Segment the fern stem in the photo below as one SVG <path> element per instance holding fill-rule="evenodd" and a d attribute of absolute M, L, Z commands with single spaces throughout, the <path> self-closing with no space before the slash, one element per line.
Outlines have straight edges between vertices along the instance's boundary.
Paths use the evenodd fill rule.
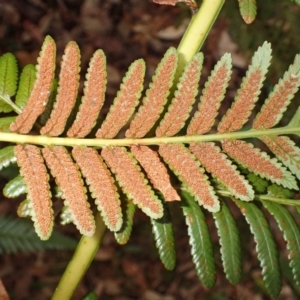
<path fill-rule="evenodd" d="M 285 205 L 296 206 L 300 207 L 300 202 L 297 198 L 297 200 L 294 200 L 283 198 L 274 197 L 266 195 L 255 195 L 254 199 L 260 201 L 268 201 L 277 203 Z M 233 195 L 228 191 L 222 190 L 218 190 L 217 193 L 223 196 L 228 197 L 233 197 Z"/>
<path fill-rule="evenodd" d="M 202 46 L 216 19 L 225 1 L 226 0 L 204 0 L 201 5 L 199 11 L 193 16 L 189 25 L 178 47 L 179 59 L 178 63 L 178 67 L 175 78 L 179 78 L 182 73 L 183 69 L 187 62 L 191 61 L 192 57 L 199 51 Z"/>
<path fill-rule="evenodd" d="M 176 144 L 181 143 L 188 144 L 196 142 L 220 141 L 226 139 L 231 140 L 253 138 L 268 135 L 299 134 L 300 134 L 300 127 L 291 127 L 287 126 L 278 128 L 261 130 L 250 130 L 237 132 L 200 135 L 190 135 L 171 137 L 159 137 L 135 139 L 130 138 L 118 139 L 90 139 L 70 138 L 50 137 L 44 136 L 24 135 L 12 133 L 8 133 L 0 132 L 0 142 L 10 142 L 20 144 L 34 144 L 48 146 L 52 146 L 57 145 L 74 147 L 75 146 L 80 146 L 99 147 L 99 148 L 111 146 L 121 146 L 144 145 L 159 145 L 168 143 L 169 144 Z"/>
<path fill-rule="evenodd" d="M 98 213 L 96 217 L 96 230 L 95 234 L 91 237 L 83 236 L 78 244 L 74 254 L 65 271 L 51 299 L 54 300 L 59 300 L 63 299 L 66 300 L 71 299 L 74 292 L 88 268 L 96 253 L 98 249 L 105 231 L 106 227 L 99 213 Z"/>

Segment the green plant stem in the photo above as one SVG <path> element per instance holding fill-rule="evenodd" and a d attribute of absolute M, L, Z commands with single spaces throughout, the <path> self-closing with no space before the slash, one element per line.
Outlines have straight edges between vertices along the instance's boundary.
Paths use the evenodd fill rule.
<path fill-rule="evenodd" d="M 14 111 L 18 114 L 20 114 L 22 111 L 22 109 L 15 104 L 10 98 L 8 95 L 0 95 L 0 100 L 2 100 L 10 106 L 11 106 Z"/>
<path fill-rule="evenodd" d="M 68 265 L 51 299 L 54 300 L 65 300 L 70 299 L 85 273 L 89 266 L 100 245 L 103 236 L 105 231 L 106 227 L 99 213 L 97 213 L 96 220 L 96 230 L 95 234 L 91 237 L 83 236 L 82 237 L 71 260 Z"/>
<path fill-rule="evenodd" d="M 22 144 L 34 144 L 46 146 L 50 146 L 57 145 L 74 147 L 75 146 L 103 147 L 112 146 L 150 145 L 181 143 L 190 144 L 190 143 L 197 142 L 220 141 L 226 139 L 232 140 L 239 139 L 243 139 L 259 137 L 269 135 L 275 135 L 300 134 L 300 127 L 289 127 L 287 126 L 278 128 L 263 130 L 250 130 L 230 133 L 199 135 L 168 137 L 159 137 L 136 139 L 129 138 L 119 139 L 94 139 L 67 138 L 51 137 L 43 136 L 25 135 L 10 133 L 6 133 L 0 132 L 0 141 Z"/>
<path fill-rule="evenodd" d="M 51 300 L 69 300 L 91 262 L 100 244 L 105 230 L 105 226 L 102 220 L 99 216 L 96 220 L 96 234 L 92 237 L 82 237 L 78 245 L 74 255 L 62 277 L 62 278 Z M 185 66 L 186 62 L 190 61 L 194 54 L 198 52 L 202 45 L 225 0 L 204 0 L 197 14 L 194 15 L 178 49 L 179 55 L 179 67 L 177 72 Z M 144 140 L 132 139 L 113 140 L 89 139 L 57 138 L 53 138 L 42 136 L 34 136 L 10 134 L 8 133 L 4 134 L 0 133 L 0 140 L 18 143 L 24 143 L 46 145 L 50 146 L 54 145 L 77 146 L 75 145 L 100 147 L 114 145 L 117 140 L 117 145 L 148 144 L 156 144 L 168 142 L 170 140 L 153 138 Z"/>

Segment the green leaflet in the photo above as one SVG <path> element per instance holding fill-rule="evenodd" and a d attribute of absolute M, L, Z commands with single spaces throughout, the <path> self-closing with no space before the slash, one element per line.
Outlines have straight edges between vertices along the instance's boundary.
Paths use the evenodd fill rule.
<path fill-rule="evenodd" d="M 268 196 L 270 196 L 274 197 L 290 199 L 293 198 L 293 197 L 295 193 L 292 191 L 286 188 L 283 188 L 283 187 L 276 184 L 271 184 L 273 185 L 268 186 Z"/>
<path fill-rule="evenodd" d="M 284 238 L 287 243 L 287 247 L 289 250 L 290 267 L 292 268 L 293 275 L 297 285 L 300 286 L 300 232 L 299 228 L 292 217 L 288 210 L 283 207 L 283 206 L 279 204 L 266 201 L 262 201 L 263 204 L 276 220 L 280 229 L 283 233 Z"/>
<path fill-rule="evenodd" d="M 47 241 L 41 241 L 35 232 L 33 228 L 31 223 L 26 220 L 19 219 L 15 219 L 11 217 L 5 216 L 0 216 L 0 254 L 5 253 L 28 252 L 33 252 L 40 251 L 48 249 L 65 250 L 71 250 L 75 249 L 77 242 L 73 239 L 62 234 L 54 231 L 51 236 Z"/>
<path fill-rule="evenodd" d="M 8 182 L 5 186 L 3 190 L 4 197 L 5 196 L 9 198 L 14 198 L 26 193 L 26 189 L 27 187 L 21 175 L 18 175 L 18 176 Z"/>
<path fill-rule="evenodd" d="M 230 211 L 223 200 L 221 203 L 221 210 L 216 213 L 212 213 L 214 218 L 220 240 L 221 250 L 220 248 L 223 264 L 224 270 L 227 278 L 231 284 L 237 284 L 240 280 L 242 271 L 241 258 L 241 248 L 239 234 L 235 221 Z"/>
<path fill-rule="evenodd" d="M 247 176 L 247 178 L 251 184 L 254 188 L 256 192 L 260 193 L 264 193 L 269 185 L 268 181 L 253 173 L 248 173 Z"/>
<path fill-rule="evenodd" d="M 18 71 L 16 59 L 11 53 L 6 53 L 0 57 L 0 112 L 10 112 L 13 110 L 11 106 L 5 102 L 4 103 L 3 98 L 4 98 L 8 99 L 8 103 L 10 101 L 10 97 L 15 95 L 17 84 L 18 75 Z"/>
<path fill-rule="evenodd" d="M 10 132 L 9 128 L 12 122 L 13 123 L 15 121 L 16 117 L 14 116 L 12 117 L 6 117 L 0 118 L 0 132 Z"/>
<path fill-rule="evenodd" d="M 36 78 L 36 69 L 34 65 L 30 64 L 29 64 L 24 67 L 22 72 L 20 76 L 20 79 L 17 93 L 15 102 L 22 110 L 26 105 L 28 100 L 31 92 L 33 88 L 34 82 Z"/>
<path fill-rule="evenodd" d="M 242 17 L 247 24 L 248 24 L 252 23 L 255 19 L 257 11 L 256 0 L 238 0 L 240 12 Z"/>
<path fill-rule="evenodd" d="M 192 248 L 191 250 L 192 258 L 196 268 L 197 274 L 204 286 L 208 288 L 214 286 L 216 279 L 216 272 L 214 259 L 211 239 L 210 238 L 209 230 L 202 210 L 196 202 L 186 191 L 182 191 L 181 195 L 184 200 L 183 201 L 182 209 L 186 219 L 186 223 L 188 227 L 188 233 L 190 237 L 189 242 Z"/>
<path fill-rule="evenodd" d="M 256 205 L 252 203 L 248 203 L 233 199 L 234 201 L 241 210 L 247 221 L 250 226 L 250 229 L 254 236 L 254 239 L 256 243 L 256 249 L 262 270 L 262 274 L 265 285 L 269 293 L 272 297 L 276 297 L 279 295 L 281 288 L 281 283 L 280 264 L 279 264 L 277 247 L 275 243 L 268 223 L 265 217 L 261 211 Z"/>
<path fill-rule="evenodd" d="M 156 246 L 158 250 L 160 258 L 165 267 L 169 270 L 173 270 L 175 266 L 176 262 L 176 257 L 174 241 L 174 237 L 171 217 L 167 206 L 164 204 L 164 213 L 162 218 L 158 219 L 150 219 L 152 225 L 152 229 L 155 239 Z"/>
<path fill-rule="evenodd" d="M 114 235 L 117 242 L 122 245 L 127 243 L 130 237 L 132 229 L 133 221 L 133 217 L 135 212 L 136 206 L 129 200 L 127 200 L 126 203 L 126 208 L 124 212 L 123 213 L 123 223 L 121 228 L 118 232 L 114 232 Z"/>
<path fill-rule="evenodd" d="M 0 149 L 0 170 L 4 167 L 6 167 L 10 165 L 11 163 L 15 163 L 16 162 L 16 158 L 14 152 L 14 147 L 12 146 L 7 146 L 7 147 Z"/>

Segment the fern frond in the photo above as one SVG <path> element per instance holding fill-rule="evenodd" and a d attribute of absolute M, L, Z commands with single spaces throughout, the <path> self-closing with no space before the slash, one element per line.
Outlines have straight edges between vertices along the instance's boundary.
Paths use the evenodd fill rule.
<path fill-rule="evenodd" d="M 238 0 L 240 12 L 242 17 L 245 22 L 245 23 L 249 24 L 253 22 L 255 19 L 257 13 L 257 9 L 256 0 Z"/>
<path fill-rule="evenodd" d="M 9 130 L 11 124 L 15 121 L 16 117 L 14 116 L 12 117 L 6 117 L 0 118 L 0 132 L 10 132 L 10 128 Z"/>
<path fill-rule="evenodd" d="M 189 193 L 194 196 L 198 203 L 210 211 L 215 212 L 219 210 L 219 201 L 213 189 L 210 185 L 207 177 L 204 173 L 203 169 L 199 167 L 199 162 L 196 161 L 195 157 L 191 154 L 187 148 L 180 144 L 175 145 L 161 145 L 159 148 L 159 153 L 167 164 L 168 164 L 173 172 L 177 175 L 180 180 L 184 185 Z"/>
<path fill-rule="evenodd" d="M 205 217 L 201 209 L 187 192 L 182 191 L 181 195 L 184 199 L 182 208 L 186 221 L 188 228 L 188 233 L 190 237 L 189 242 L 192 248 L 191 250 L 192 258 L 196 268 L 197 274 L 204 286 L 208 288 L 214 286 L 216 279 L 216 274 L 215 265 L 211 240 Z"/>
<path fill-rule="evenodd" d="M 292 270 L 296 284 L 300 287 L 300 231 L 298 226 L 295 222 L 288 210 L 283 207 L 283 206 L 279 204 L 266 201 L 262 201 L 263 204 L 267 209 L 273 216 L 277 222 L 280 229 L 283 232 L 284 238 L 287 243 L 287 247 L 289 251 L 288 257 L 290 261 L 290 266 Z"/>
<path fill-rule="evenodd" d="M 66 149 L 60 146 L 55 146 L 53 147 L 47 147 L 42 149 L 42 153 L 47 165 L 56 181 L 56 182 L 62 191 L 65 204 L 70 210 L 75 225 L 82 234 L 89 236 L 93 235 L 95 231 L 95 223 L 87 198 L 85 189 L 79 172 L 76 165 L 73 162 Z"/>
<path fill-rule="evenodd" d="M 171 184 L 169 175 L 165 166 L 161 161 L 158 156 L 157 152 L 153 150 L 146 146 L 132 146 L 130 149 L 132 153 L 137 160 L 145 171 L 148 177 L 154 188 L 158 189 L 163 195 L 166 201 L 181 200 L 178 194 Z"/>
<path fill-rule="evenodd" d="M 166 105 L 167 98 L 170 92 L 169 91 L 172 85 L 177 65 L 178 57 L 177 52 L 175 48 L 170 48 L 166 53 L 164 57 L 161 61 L 156 70 L 156 72 L 152 79 L 152 83 L 151 83 L 144 99 L 142 105 L 139 109 L 137 113 L 131 122 L 129 128 L 126 132 L 126 137 L 129 138 L 131 137 L 140 138 L 146 135 L 153 126 L 158 119 L 163 110 L 165 103 Z"/>
<path fill-rule="evenodd" d="M 263 279 L 266 287 L 270 295 L 276 298 L 280 292 L 281 288 L 281 281 L 280 266 L 278 258 L 278 251 L 271 232 L 267 221 L 262 212 L 258 208 L 255 204 L 251 203 L 242 202 L 238 200 L 234 200 L 237 205 L 245 217 L 247 222 L 250 226 L 250 229 L 254 236 L 254 239 L 256 243 L 256 249 L 262 270 Z"/>
<path fill-rule="evenodd" d="M 10 53 L 9 53 L 2 55 L 0 58 L 0 95 L 2 99 L 0 101 L 0 112 L 10 112 L 13 110 L 11 106 L 7 103 L 3 101 L 3 98 L 10 98 L 10 97 L 15 95 L 17 86 L 18 73 L 17 62 L 15 56 Z"/>
<path fill-rule="evenodd" d="M 106 84 L 107 80 L 106 67 L 106 60 L 104 52 L 101 50 L 97 50 L 90 61 L 89 66 L 86 77 L 84 92 L 84 96 L 82 98 L 82 102 L 80 106 L 74 122 L 68 131 L 67 134 L 68 137 L 85 137 L 89 133 L 96 123 L 99 112 L 103 105 L 105 97 Z"/>
<path fill-rule="evenodd" d="M 155 239 L 156 246 L 158 250 L 160 258 L 162 262 L 167 270 L 174 270 L 176 262 L 176 257 L 174 239 L 171 216 L 166 205 L 164 205 L 164 213 L 162 218 L 158 219 L 151 219 L 152 229 Z"/>
<path fill-rule="evenodd" d="M 54 77 L 55 66 L 56 48 L 55 42 L 53 40 L 50 36 L 47 36 L 44 41 L 40 55 L 38 59 L 37 74 L 33 89 L 28 100 L 27 104 L 23 110 L 21 114 L 18 115 L 14 123 L 12 123 L 10 127 L 10 131 L 15 132 L 26 134 L 30 131 L 38 116 L 43 112 L 48 99 L 49 94 L 51 90 L 52 81 Z"/>
<path fill-rule="evenodd" d="M 20 80 L 17 92 L 16 97 L 15 103 L 22 109 L 25 107 L 32 91 L 36 77 L 36 69 L 34 65 L 29 64 L 24 67 L 20 76 Z"/>
<path fill-rule="evenodd" d="M 17 160 L 17 159 L 14 152 L 14 147 L 12 146 L 8 146 L 1 149 L 0 150 L 0 170 L 4 167 L 6 167 L 10 165 L 11 163 L 15 163 Z"/>
<path fill-rule="evenodd" d="M 156 219 L 162 217 L 163 213 L 163 209 L 161 201 L 158 199 L 148 185 L 146 180 L 133 156 L 124 148 L 120 147 L 116 147 L 114 148 L 104 148 L 101 153 L 102 156 L 109 167 L 115 175 L 118 182 L 122 189 L 128 197 L 130 199 L 146 214 L 150 217 Z"/>
<path fill-rule="evenodd" d="M 41 241 L 37 236 L 35 232 L 32 227 L 31 223 L 25 220 L 10 217 L 6 216 L 0 216 L 0 254 L 6 253 L 27 252 L 31 252 L 42 251 L 47 249 L 66 250 L 74 250 L 77 244 L 75 240 L 60 233 L 53 231 L 51 237 L 46 241 Z"/>
<path fill-rule="evenodd" d="M 262 107 L 260 113 L 256 117 L 253 123 L 253 128 L 256 129 L 264 128 L 265 129 L 270 128 L 278 124 L 281 119 L 284 112 L 286 111 L 287 107 L 297 91 L 298 91 L 300 84 L 300 54 L 297 54 L 293 63 L 285 73 L 283 77 L 274 88 L 273 93 L 272 91 Z"/>
<path fill-rule="evenodd" d="M 5 186 L 3 190 L 3 193 L 5 197 L 11 198 L 15 198 L 21 195 L 26 193 L 27 189 L 27 187 L 21 175 L 18 175 L 13 179 L 8 182 Z"/>
<path fill-rule="evenodd" d="M 56 101 L 50 117 L 45 126 L 41 128 L 40 133 L 44 135 L 57 136 L 61 134 L 64 130 L 67 120 L 75 103 L 77 95 L 77 91 L 79 86 L 80 56 L 80 52 L 78 46 L 75 42 L 69 42 L 65 50 L 62 60 L 61 68 L 59 78 L 59 86 Z"/>
<path fill-rule="evenodd" d="M 198 144 L 194 143 L 190 145 L 190 149 L 200 162 L 203 167 L 216 178 L 236 197 L 244 201 L 253 200 L 254 196 L 254 192 L 251 186 L 244 177 L 240 175 L 240 174 L 234 165 L 227 159 L 226 155 L 220 153 L 220 149 L 213 143 L 202 143 Z"/>
<path fill-rule="evenodd" d="M 274 158 L 270 158 L 267 153 L 263 152 L 256 148 L 251 144 L 238 140 L 233 141 L 225 140 L 222 143 L 222 147 L 225 152 L 231 157 L 244 167 L 248 168 L 251 172 L 278 184 L 291 189 L 298 189 L 297 184 L 295 179 L 289 171 L 284 167 Z"/>
<path fill-rule="evenodd" d="M 90 187 L 91 194 L 95 201 L 106 225 L 111 231 L 117 231 L 121 228 L 122 222 L 122 215 L 120 199 L 113 179 L 109 171 L 100 156 L 95 149 L 89 148 L 74 147 L 72 151 L 73 156 L 80 168 L 84 177 L 86 178 L 86 182 Z"/>
<path fill-rule="evenodd" d="M 167 112 L 156 130 L 156 137 L 167 136 L 172 136 L 178 133 L 180 129 L 184 126 L 185 122 L 189 116 L 191 110 L 198 92 L 198 84 L 200 77 L 203 61 L 203 53 L 199 53 L 194 56 L 192 60 L 185 68 L 177 86 L 177 91 L 175 92 L 175 96 L 172 100 Z"/>
<path fill-rule="evenodd" d="M 270 64 L 271 56 L 271 47 L 269 43 L 265 42 L 255 53 L 252 59 L 252 63 L 249 68 L 242 82 L 241 87 L 238 91 L 233 103 L 231 107 L 226 114 L 222 119 L 218 126 L 218 131 L 222 133 L 236 131 L 240 129 L 247 122 L 252 110 L 257 102 L 264 79 Z"/>
<path fill-rule="evenodd" d="M 220 250 L 225 274 L 227 278 L 231 284 L 237 284 L 240 280 L 242 272 L 241 253 L 241 248 L 239 234 L 235 221 L 232 215 L 225 202 L 223 200 L 221 203 L 221 208 L 219 212 L 213 213 L 213 215 L 217 229 L 220 240 L 221 249 Z"/>
<path fill-rule="evenodd" d="M 207 132 L 211 129 L 214 124 L 220 105 L 224 98 L 225 90 L 226 90 L 231 73 L 231 56 L 227 53 L 225 53 L 215 67 L 205 84 L 205 87 L 202 93 L 198 107 L 198 110 L 193 117 L 187 129 L 187 135 L 202 134 Z"/>
<path fill-rule="evenodd" d="M 133 202 L 127 199 L 126 200 L 126 208 L 124 209 L 123 218 L 123 222 L 122 226 L 120 230 L 116 232 L 114 232 L 114 235 L 117 242 L 122 245 L 127 243 L 130 237 L 132 229 L 133 223 L 133 219 L 135 211 L 136 206 L 133 203 Z"/>
<path fill-rule="evenodd" d="M 13 148 L 20 168 L 20 172 L 27 186 L 27 190 L 30 200 L 32 208 L 32 219 L 37 233 L 42 240 L 48 239 L 51 235 L 53 224 L 53 214 L 50 190 L 48 182 L 49 177 L 39 148 L 32 145 L 18 145 Z"/>
<path fill-rule="evenodd" d="M 140 59 L 134 62 L 130 67 L 124 78 L 119 91 L 114 101 L 109 110 L 108 114 L 100 128 L 97 132 L 96 135 L 97 138 L 114 138 L 122 127 L 127 123 L 133 112 L 138 103 L 143 88 L 143 84 L 145 72 L 145 65 L 144 61 Z"/>

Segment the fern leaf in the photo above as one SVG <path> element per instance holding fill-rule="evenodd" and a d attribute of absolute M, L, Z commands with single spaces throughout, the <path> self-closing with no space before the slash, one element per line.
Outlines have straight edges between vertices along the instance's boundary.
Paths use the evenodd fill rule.
<path fill-rule="evenodd" d="M 179 2 L 183 2 L 187 5 L 194 11 L 196 11 L 198 8 L 197 4 L 195 0 L 153 0 L 153 2 L 158 4 L 165 5 L 170 5 L 175 6 L 175 4 Z"/>
<path fill-rule="evenodd" d="M 148 177 L 154 188 L 158 189 L 163 195 L 166 201 L 180 200 L 180 198 L 176 191 L 171 184 L 169 175 L 165 166 L 161 161 L 156 151 L 151 150 L 148 146 L 131 146 L 131 152 L 138 161 L 145 171 Z"/>
<path fill-rule="evenodd" d="M 44 110 L 48 99 L 49 94 L 51 90 L 52 81 L 54 77 L 56 50 L 55 43 L 51 37 L 47 36 L 44 41 L 40 55 L 38 59 L 37 73 L 37 77 L 35 81 L 34 86 L 27 104 L 23 110 L 21 114 L 18 115 L 14 123 L 11 124 L 10 129 L 12 132 L 16 132 L 25 134 L 29 132 L 37 118 Z"/>
<path fill-rule="evenodd" d="M 111 231 L 117 231 L 121 228 L 122 222 L 122 215 L 120 199 L 113 179 L 109 171 L 100 156 L 95 149 L 89 148 L 74 147 L 72 151 L 73 156 L 79 166 L 86 181 L 90 188 L 91 194 L 94 199 L 106 225 Z"/>
<path fill-rule="evenodd" d="M 18 71 L 16 59 L 13 54 L 9 53 L 6 53 L 0 57 L 0 94 L 4 97 L 10 97 L 15 95 L 17 86 L 18 75 Z M 0 102 L 0 112 L 10 112 L 12 111 L 12 107 L 1 99 Z"/>
<path fill-rule="evenodd" d="M 208 132 L 213 126 L 221 103 L 224 98 L 225 90 L 226 90 L 231 73 L 231 67 L 232 67 L 230 54 L 226 53 L 228 54 L 223 55 L 219 62 L 216 65 L 210 76 L 205 84 L 205 87 L 202 93 L 198 107 L 198 110 L 193 117 L 187 129 L 187 135 L 202 134 Z"/>
<path fill-rule="evenodd" d="M 300 150 L 290 138 L 286 136 L 264 136 L 260 138 L 269 148 L 275 155 L 285 166 L 289 168 L 292 173 L 296 175 L 299 180 L 300 178 Z"/>
<path fill-rule="evenodd" d="M 188 229 L 188 234 L 190 237 L 189 242 L 192 248 L 191 250 L 192 258 L 196 268 L 197 274 L 204 286 L 208 288 L 214 286 L 216 279 L 216 274 L 214 258 L 213 253 L 212 243 L 210 237 L 209 230 L 206 222 L 205 217 L 201 209 L 187 192 L 182 191 L 181 195 L 184 199 L 182 207 Z"/>
<path fill-rule="evenodd" d="M 243 141 L 237 140 L 233 141 L 225 140 L 222 143 L 222 147 L 225 152 L 240 164 L 248 169 L 252 172 L 275 183 L 291 189 L 298 189 L 296 181 L 292 174 L 284 167 L 274 158 L 271 159 L 266 153 L 261 151 L 257 148 L 255 148 L 250 144 Z"/>
<path fill-rule="evenodd" d="M 300 85 L 300 54 L 297 54 L 293 63 L 285 73 L 283 77 L 274 88 L 274 90 L 272 91 L 262 107 L 260 113 L 256 117 L 253 123 L 253 128 L 256 129 L 264 128 L 265 129 L 270 128 L 278 124 L 281 119 L 284 112 L 286 111 L 287 107 L 298 90 Z"/>
<path fill-rule="evenodd" d="M 300 232 L 299 228 L 292 217 L 288 210 L 281 205 L 267 201 L 262 201 L 263 204 L 276 220 L 281 231 L 283 232 L 284 238 L 287 243 L 287 247 L 289 251 L 288 257 L 290 261 L 290 266 L 292 270 L 296 284 L 300 287 Z"/>
<path fill-rule="evenodd" d="M 170 214 L 166 205 L 164 205 L 164 213 L 162 218 L 158 219 L 151 219 L 152 229 L 155 239 L 156 246 L 158 250 L 160 258 L 162 262 L 167 270 L 174 270 L 176 262 L 176 257 L 173 231 L 171 218 Z"/>
<path fill-rule="evenodd" d="M 130 237 L 132 229 L 134 213 L 135 213 L 135 206 L 132 201 L 128 200 L 126 202 L 126 208 L 124 213 L 123 222 L 122 226 L 120 230 L 116 232 L 114 232 L 115 238 L 118 243 L 122 245 L 127 243 Z"/>
<path fill-rule="evenodd" d="M 8 182 L 5 186 L 3 190 L 3 193 L 5 197 L 11 198 L 15 198 L 21 195 L 26 193 L 27 187 L 22 177 L 23 176 L 18 175 L 13 179 Z"/>
<path fill-rule="evenodd" d="M 64 130 L 67 120 L 75 103 L 77 95 L 77 91 L 79 86 L 80 56 L 80 51 L 77 44 L 74 42 L 69 42 L 65 50 L 62 60 L 61 68 L 59 78 L 59 86 L 56 101 L 55 103 L 49 119 L 44 127 L 39 132 L 44 135 L 57 136 L 61 134 Z"/>
<path fill-rule="evenodd" d="M 216 178 L 236 197 L 244 201 L 253 200 L 254 196 L 254 192 L 251 186 L 244 177 L 240 175 L 236 168 L 227 158 L 224 154 L 220 153 L 220 149 L 213 143 L 194 143 L 190 145 L 190 149 L 200 162 L 202 166 Z"/>
<path fill-rule="evenodd" d="M 236 131 L 238 130 L 247 122 L 253 108 L 258 99 L 259 94 L 269 66 L 271 58 L 271 47 L 269 43 L 265 42 L 255 53 L 252 59 L 252 62 L 242 82 L 241 87 L 238 91 L 233 103 L 231 107 L 226 114 L 222 119 L 218 126 L 218 130 L 220 133 Z"/>
<path fill-rule="evenodd" d="M 262 270 L 263 279 L 269 294 L 276 298 L 280 292 L 281 288 L 281 283 L 280 264 L 279 264 L 277 248 L 275 243 L 268 223 L 262 212 L 260 210 L 255 204 L 251 203 L 242 202 L 238 200 L 234 200 L 237 205 L 241 210 L 246 219 L 247 223 L 250 225 L 250 229 L 254 236 L 254 239 L 256 243 L 256 249 Z"/>
<path fill-rule="evenodd" d="M 157 68 L 154 76 L 148 90 L 146 91 L 146 95 L 141 106 L 131 122 L 129 128 L 125 134 L 127 138 L 135 137 L 136 138 L 140 138 L 146 135 L 147 133 L 153 126 L 158 119 L 163 110 L 165 103 L 166 105 L 167 98 L 169 94 L 169 89 L 171 88 L 174 77 L 177 64 L 178 56 L 177 52 L 175 48 L 170 48 L 166 53 L 164 57 L 159 64 Z"/>
<path fill-rule="evenodd" d="M 163 213 L 163 208 L 160 200 L 155 196 L 153 192 L 148 185 L 147 179 L 145 178 L 133 156 L 127 152 L 125 148 L 119 147 L 113 148 L 104 148 L 101 153 L 101 155 L 104 159 L 106 163 L 115 175 L 118 182 L 122 189 L 129 199 L 132 199 L 133 203 L 137 205 L 141 210 L 151 218 L 157 219 L 162 217 Z"/>
<path fill-rule="evenodd" d="M 247 176 L 248 181 L 249 181 L 254 188 L 255 191 L 262 194 L 263 193 L 264 193 L 269 185 L 269 183 L 268 181 L 253 173 L 248 173 Z"/>
<path fill-rule="evenodd" d="M 39 148 L 32 145 L 18 145 L 13 148 L 20 168 L 20 173 L 24 180 L 27 186 L 27 190 L 32 208 L 32 219 L 34 223 L 34 226 L 39 237 L 43 240 L 48 239 L 51 234 L 53 226 L 53 214 L 50 189 L 48 182 L 49 177 Z"/>
<path fill-rule="evenodd" d="M 242 17 L 245 22 L 245 23 L 249 24 L 253 22 L 255 19 L 257 13 L 257 9 L 256 0 L 238 0 L 240 12 Z"/>
<path fill-rule="evenodd" d="M 219 205 L 219 201 L 215 194 L 214 190 L 210 185 L 207 177 L 204 173 L 204 170 L 199 166 L 199 162 L 196 161 L 195 157 L 191 154 L 187 148 L 180 144 L 170 144 L 168 145 L 161 145 L 159 148 L 159 153 L 167 164 L 168 164 L 173 172 L 177 175 L 179 179 L 184 185 L 189 193 L 198 201 L 199 205 L 203 205 L 207 209 L 212 212 L 216 212 L 220 209 Z"/>
<path fill-rule="evenodd" d="M 66 250 L 74 250 L 77 244 L 75 240 L 58 232 L 54 231 L 49 239 L 45 241 L 41 241 L 37 236 L 32 227 L 31 223 L 26 220 L 19 219 L 6 216 L 1 216 L 0 219 L 0 254 L 6 253 L 27 252 L 31 252 L 42 251 L 47 249 Z"/>
<path fill-rule="evenodd" d="M 279 198 L 283 198 L 290 199 L 294 197 L 295 193 L 289 189 L 283 187 L 276 184 L 271 184 L 273 185 L 269 185 L 267 189 L 268 193 L 268 196 Z"/>
<path fill-rule="evenodd" d="M 109 112 L 100 129 L 97 131 L 96 136 L 98 138 L 112 138 L 116 136 L 119 131 L 127 122 L 133 113 L 135 108 L 137 105 L 143 88 L 143 84 L 145 72 L 145 63 L 141 58 L 132 64 L 129 69 L 124 78 L 119 91 L 113 103 L 110 108 Z"/>
<path fill-rule="evenodd" d="M 85 83 L 84 94 L 80 107 L 75 120 L 73 124 L 67 132 L 67 136 L 72 137 L 85 137 L 91 130 L 96 123 L 99 112 L 103 105 L 105 97 L 105 93 L 107 80 L 106 67 L 106 58 L 104 52 L 101 50 L 97 50 L 90 61 Z"/>
<path fill-rule="evenodd" d="M 239 234 L 235 221 L 232 215 L 225 202 L 223 200 L 221 203 L 221 208 L 219 212 L 213 214 L 218 233 L 220 240 L 221 249 L 220 250 L 225 274 L 227 278 L 231 284 L 236 284 L 240 281 L 241 277 L 242 269 L 241 252 L 241 248 Z"/>
<path fill-rule="evenodd" d="M 189 116 L 191 110 L 198 92 L 198 84 L 200 77 L 203 61 L 203 53 L 197 53 L 193 58 L 191 62 L 186 66 L 177 86 L 177 91 L 175 92 L 175 96 L 172 100 L 167 112 L 156 130 L 156 136 L 160 137 L 163 136 L 172 136 L 178 133 L 180 129 L 184 126 L 185 122 Z"/>
<path fill-rule="evenodd" d="M 0 132 L 10 132 L 10 130 L 9 129 L 11 124 L 15 121 L 16 117 L 14 116 L 12 117 L 6 117 L 0 118 Z"/>
<path fill-rule="evenodd" d="M 34 65 L 30 64 L 29 64 L 24 67 L 20 76 L 20 80 L 17 93 L 16 96 L 16 102 L 15 100 L 16 105 L 23 109 L 26 105 L 32 91 L 36 77 L 36 69 Z"/>
<path fill-rule="evenodd" d="M 32 203 L 30 200 L 31 199 L 26 198 L 28 199 L 23 200 L 19 205 L 17 209 L 17 215 L 22 218 L 26 218 L 28 217 L 32 218 L 34 215 Z"/>
<path fill-rule="evenodd" d="M 80 174 L 76 166 L 71 159 L 66 149 L 61 146 L 55 146 L 51 148 L 47 147 L 42 149 L 42 152 L 47 165 L 56 181 L 57 184 L 62 191 L 65 201 L 65 205 L 69 208 L 73 218 L 74 223 L 81 234 L 89 236 L 93 235 L 95 231 L 95 226 L 94 219 L 87 200 L 86 193 Z"/>
<path fill-rule="evenodd" d="M 0 170 L 4 167 L 6 167 L 10 165 L 11 163 L 15 163 L 17 159 L 16 159 L 14 151 L 14 146 L 8 146 L 1 149 L 0 150 Z"/>

